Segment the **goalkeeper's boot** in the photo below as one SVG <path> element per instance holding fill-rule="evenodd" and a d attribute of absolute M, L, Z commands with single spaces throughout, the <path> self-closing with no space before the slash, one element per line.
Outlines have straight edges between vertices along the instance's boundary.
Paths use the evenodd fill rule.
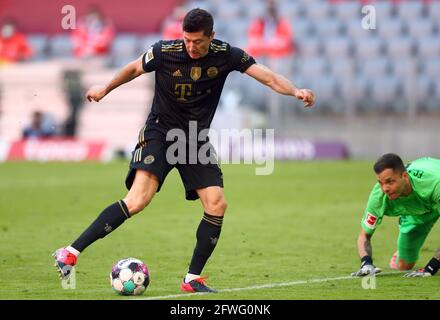
<path fill-rule="evenodd" d="M 397 258 L 398 252 L 395 252 L 391 259 L 390 258 L 389 266 L 391 269 L 398 270 L 397 262 Z"/>
<path fill-rule="evenodd" d="M 200 277 L 186 283 L 184 278 L 183 282 L 181 284 L 181 290 L 187 292 L 193 292 L 191 293 L 198 292 L 207 292 L 216 293 L 217 291 L 213 289 L 208 287 L 205 280 L 208 277 Z"/>
<path fill-rule="evenodd" d="M 57 250 L 51 255 L 53 256 L 55 260 L 55 264 L 54 264 L 56 268 L 59 273 L 60 279 L 64 280 L 69 278 L 72 268 L 76 265 L 77 261 L 77 256 L 72 253 L 66 249 L 65 248 L 61 248 Z"/>

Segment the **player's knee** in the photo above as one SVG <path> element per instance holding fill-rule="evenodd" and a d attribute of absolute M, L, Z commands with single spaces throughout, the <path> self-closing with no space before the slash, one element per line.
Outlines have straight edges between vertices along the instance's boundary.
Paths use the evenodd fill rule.
<path fill-rule="evenodd" d="M 123 200 L 126 204 L 130 214 L 132 216 L 142 211 L 151 201 L 152 200 L 146 197 L 139 196 L 135 197 L 128 197 Z"/>
<path fill-rule="evenodd" d="M 210 200 L 206 205 L 205 211 L 210 214 L 214 214 L 216 215 L 223 216 L 225 213 L 228 205 L 224 197 L 221 197 Z"/>

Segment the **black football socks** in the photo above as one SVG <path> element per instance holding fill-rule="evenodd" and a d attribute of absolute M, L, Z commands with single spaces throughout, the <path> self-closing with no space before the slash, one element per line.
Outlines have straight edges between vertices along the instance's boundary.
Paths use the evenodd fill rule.
<path fill-rule="evenodd" d="M 79 237 L 71 246 L 80 252 L 81 252 L 91 244 L 97 240 L 104 237 L 111 232 L 121 225 L 126 219 L 130 217 L 128 209 L 125 203 L 121 199 L 119 201 L 111 205 L 102 211 L 102 212 L 97 218 Z"/>
<path fill-rule="evenodd" d="M 201 221 L 197 230 L 196 235 L 197 241 L 189 268 L 188 273 L 196 275 L 200 275 L 202 270 L 206 263 L 208 259 L 211 255 L 216 245 L 220 235 L 223 221 L 223 217 L 219 217 L 211 215 L 204 213 L 203 219 Z"/>

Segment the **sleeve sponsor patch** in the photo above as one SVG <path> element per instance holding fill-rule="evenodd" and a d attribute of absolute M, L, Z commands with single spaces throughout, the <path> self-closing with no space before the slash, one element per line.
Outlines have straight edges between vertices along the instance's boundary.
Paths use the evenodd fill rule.
<path fill-rule="evenodd" d="M 147 54 L 145 56 L 145 63 L 148 64 L 148 62 L 149 62 L 154 59 L 153 50 L 152 46 L 147 52 Z"/>
<path fill-rule="evenodd" d="M 364 220 L 364 225 L 367 227 L 371 229 L 375 229 L 375 228 L 377 221 L 377 217 L 368 212 Z"/>

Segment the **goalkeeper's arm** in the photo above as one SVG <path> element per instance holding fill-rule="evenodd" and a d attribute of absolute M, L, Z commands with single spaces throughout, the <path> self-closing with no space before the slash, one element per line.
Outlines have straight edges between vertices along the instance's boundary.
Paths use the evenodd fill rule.
<path fill-rule="evenodd" d="M 356 272 L 352 273 L 352 276 L 365 276 L 371 274 L 375 274 L 381 272 L 381 270 L 373 265 L 371 239 L 372 235 L 368 234 L 362 229 L 358 237 L 357 243 L 358 253 L 361 260 L 361 265 L 360 269 Z"/>

